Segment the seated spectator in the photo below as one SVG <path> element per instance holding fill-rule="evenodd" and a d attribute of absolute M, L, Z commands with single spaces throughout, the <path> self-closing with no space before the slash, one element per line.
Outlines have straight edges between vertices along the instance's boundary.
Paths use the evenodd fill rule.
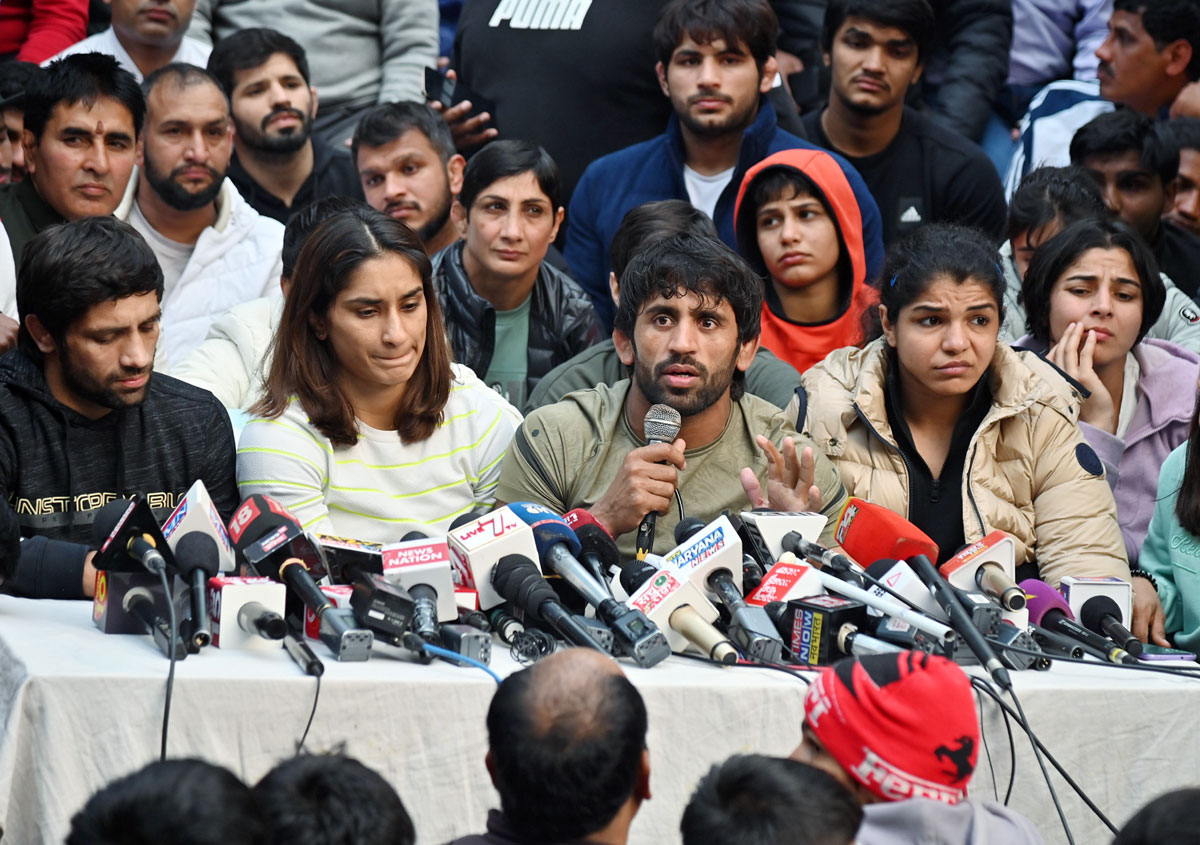
<path fill-rule="evenodd" d="M 135 189 L 127 194 L 114 214 L 137 229 L 151 246 L 163 270 L 165 282 L 162 344 L 155 366 L 167 371 L 171 363 L 181 361 L 201 342 L 213 321 L 232 306 L 275 291 L 279 276 L 283 225 L 261 216 L 243 200 L 226 175 L 232 150 L 232 131 L 228 102 L 218 81 L 208 71 L 191 65 L 171 64 L 150 75 L 142 85 L 146 93 L 147 125 L 138 149 L 139 173 Z"/>
<path fill-rule="evenodd" d="M 370 3 L 326 3 L 314 8 L 310 0 L 198 0 L 188 35 L 214 45 L 241 30 L 260 27 L 274 27 L 306 47 L 313 85 L 322 92 L 323 106 L 314 123 L 314 131 L 335 148 L 350 138 L 363 110 L 384 102 L 422 100 L 425 68 L 435 67 L 437 58 L 437 4 L 407 0 L 380 0 Z"/>
<path fill-rule="evenodd" d="M 977 145 L 904 103 L 907 91 L 921 78 L 935 28 L 935 15 L 927 0 L 832 0 L 827 10 L 823 38 L 824 59 L 831 72 L 830 98 L 825 110 L 809 112 L 803 120 L 810 137 L 820 145 L 842 154 L 858 171 L 878 203 L 883 222 L 883 240 L 886 246 L 906 231 L 931 222 L 949 222 L 976 227 L 999 239 L 1004 229 L 1005 207 L 1003 192 L 995 167 Z"/>
<path fill-rule="evenodd" d="M 352 758 L 337 754 L 297 756 L 283 761 L 266 774 L 253 788 L 253 799 L 262 818 L 265 831 L 258 845 L 414 845 L 415 835 L 413 824 L 398 794 L 380 774 Z"/>
<path fill-rule="evenodd" d="M 293 210 L 335 194 L 361 199 L 362 194 L 354 167 L 344 149 L 335 149 L 321 138 L 312 136 L 312 124 L 317 111 L 317 90 L 309 85 L 309 70 L 304 49 L 293 40 L 272 29 L 240 30 L 219 42 L 208 59 L 208 69 L 218 79 L 229 100 L 234 130 L 234 155 L 227 174 L 243 198 L 260 214 L 286 224 Z"/>
<path fill-rule="evenodd" d="M 1194 845 L 1200 825 L 1200 818 L 1196 817 L 1200 809 L 1200 788 L 1186 788 L 1173 791 L 1160 796 L 1142 807 L 1121 829 L 1111 845 L 1159 845 L 1163 843 L 1187 843 Z"/>
<path fill-rule="evenodd" d="M 21 182 L 27 174 L 22 136 L 24 127 L 24 105 L 25 93 L 32 84 L 33 78 L 41 74 L 42 70 L 38 65 L 19 61 L 0 62 L 0 111 L 8 141 L 12 148 L 12 165 L 11 182 Z"/>
<path fill-rule="evenodd" d="M 1173 203 L 1166 215 L 1167 220 L 1197 236 L 1200 236 L 1200 118 L 1182 117 L 1170 120 L 1168 127 L 1179 153 L 1179 161 Z"/>
<path fill-rule="evenodd" d="M 756 755 L 735 755 L 710 770 L 698 784 L 684 811 L 680 826 L 684 845 L 705 845 L 715 842 L 743 845 L 853 845 L 864 812 L 857 799 L 833 776 L 817 768 L 794 760 Z"/>
<path fill-rule="evenodd" d="M 447 124 L 435 110 L 421 103 L 400 102 L 382 104 L 365 112 L 355 132 L 351 150 L 363 193 L 372 207 L 404 222 L 415 230 L 430 255 L 434 255 L 460 238 L 459 230 L 451 218 L 451 208 L 463 185 L 464 157 L 457 153 Z"/>
<path fill-rule="evenodd" d="M 443 534 L 456 516 L 493 502 L 501 460 L 515 425 L 505 401 L 481 384 L 459 382 L 451 371 L 449 350 L 425 250 L 407 226 L 361 205 L 332 217 L 315 230 L 301 250 L 278 327 L 264 397 L 251 411 L 261 416 L 247 423 L 239 443 L 238 476 L 242 494 L 267 493 L 288 508 L 307 528 L 322 533 L 377 542 L 395 541 L 412 529 Z"/>
<path fill-rule="evenodd" d="M 213 322 L 204 341 L 171 371 L 175 377 L 212 392 L 227 409 L 247 410 L 260 399 L 265 376 L 270 368 L 269 352 L 273 335 L 282 315 L 284 298 L 288 295 L 298 256 L 308 236 L 324 221 L 335 215 L 362 205 L 360 200 L 338 196 L 333 196 L 317 201 L 293 214 L 285 227 L 281 253 L 282 272 L 279 281 L 280 291 L 236 305 Z"/>
<path fill-rule="evenodd" d="M 633 259 L 623 274 L 614 340 L 623 365 L 632 368 L 632 379 L 569 394 L 563 401 L 533 411 L 517 431 L 504 462 L 497 497 L 502 502 L 538 502 L 561 514 L 578 507 L 587 508 L 616 540 L 624 560 L 634 557 L 637 527 L 651 510 L 659 514 L 651 551 L 663 555 L 675 545 L 673 531 L 679 517 L 672 498 L 677 488 L 689 514 L 711 520 L 727 509 L 762 506 L 777 510 L 820 510 L 833 516 L 845 505 L 845 490 L 832 464 L 795 431 L 779 408 L 744 392 L 745 373 L 757 349 L 763 285 L 738 256 L 714 238 L 685 233 L 648 244 Z M 679 436 L 673 443 L 646 443 L 643 428 L 648 409 L 660 402 L 681 412 Z M 832 546 L 837 519 L 831 519 L 821 541 Z M 740 475 L 742 491 L 733 481 Z"/>
<path fill-rule="evenodd" d="M 133 773 L 112 782 L 94 794 L 72 818 L 65 845 L 247 845 L 261 845 L 264 826 L 250 789 L 228 770 L 199 759 L 173 759 L 152 763 Z"/>
<path fill-rule="evenodd" d="M 7 131 L 3 116 L 3 111 L 0 109 L 0 185 L 9 184 L 12 180 L 12 146 Z"/>
<path fill-rule="evenodd" d="M 1148 249 L 1134 231 L 1117 222 L 1093 220 L 1075 223 L 1038 249 L 1022 287 L 1030 333 L 1016 343 L 1041 353 L 1090 393 L 1081 403 L 1079 422 L 1085 436 L 1102 460 L 1114 495 L 1128 560 L 1135 569 L 1153 510 L 1159 469 L 1170 452 L 1186 440 L 1193 407 L 1193 393 L 1180 387 L 1193 385 L 1200 376 L 1200 355 L 1170 343 L 1145 337 L 1166 296 Z M 1149 600 L 1154 590 L 1137 583 Z"/>
<path fill-rule="evenodd" d="M 144 77 L 169 64 L 177 62 L 203 66 L 208 59 L 210 48 L 207 44 L 185 36 L 195 5 L 195 0 L 168 0 L 147 4 L 134 0 L 108 0 L 111 17 L 111 26 L 68 47 L 57 54 L 54 59 L 79 53 L 96 52 L 112 56 L 141 84 Z"/>
<path fill-rule="evenodd" d="M 836 464 L 850 493 L 902 513 L 939 545 L 939 563 L 998 528 L 1014 536 L 1019 575 L 1039 577 L 1055 586 L 1064 575 L 1130 577 L 1113 498 L 1100 460 L 1084 439 L 1076 423 L 1083 390 L 1068 385 L 1054 367 L 1030 351 L 1016 351 L 997 341 L 1004 287 L 991 242 L 973 229 L 933 223 L 893 245 L 886 263 L 879 312 L 884 336 L 861 349 L 839 349 L 805 373 L 789 414 Z"/>
<path fill-rule="evenodd" d="M 1026 173 L 1041 166 L 1063 166 L 1071 161 L 1067 149 L 1076 131 L 1091 120 L 1122 105 L 1150 117 L 1163 116 L 1190 83 L 1200 78 L 1200 6 L 1192 0 L 1113 0 L 1106 39 L 1096 51 L 1099 63 L 1096 81 L 1061 80 L 1046 86 L 1034 97 L 1022 122 L 1019 143 L 1005 178 L 1006 194 L 1011 196 Z"/>
<path fill-rule="evenodd" d="M 970 681 L 961 668 L 943 657 L 905 651 L 840 660 L 822 671 L 809 686 L 805 699 L 801 743 L 792 753 L 791 758 L 823 770 L 847 787 L 863 806 L 863 821 L 856 840 L 859 845 L 924 845 L 929 842 L 992 842 L 1041 844 L 1043 840 L 1029 820 L 999 803 L 967 799 L 967 788 L 978 759 L 980 728 Z"/>
<path fill-rule="evenodd" d="M 641 696 L 613 659 L 590 649 L 572 648 L 556 653 L 507 677 L 493 696 L 487 715 L 489 747 L 485 760 L 492 782 L 500 796 L 501 809 L 488 812 L 487 833 L 457 839 L 450 845 L 534 845 L 538 843 L 599 842 L 621 845 L 627 841 L 629 827 L 642 802 L 649 799 L 650 760 L 646 746 L 647 714 Z"/>
<path fill-rule="evenodd" d="M 571 199 L 565 256 L 581 286 L 588 292 L 606 329 L 611 327 L 614 311 L 607 286 L 609 248 L 622 219 L 631 208 L 646 202 L 673 198 L 686 199 L 713 219 L 721 240 L 735 250 L 734 202 L 746 170 L 767 156 L 785 149 L 813 149 L 817 147 L 779 128 L 775 107 L 764 97 L 776 77 L 777 19 L 767 0 L 670 0 L 663 7 L 654 30 L 657 75 L 664 95 L 671 101 L 673 112 L 664 134 L 605 156 L 588 165 Z M 862 210 L 868 277 L 874 277 L 883 259 L 879 208 L 856 170 L 837 156 Z"/>
<path fill-rule="evenodd" d="M 3 590 L 20 595 L 61 599 L 91 597 L 95 578 L 88 549 L 95 510 L 116 498 L 143 495 L 159 519 L 164 521 L 196 479 L 203 481 L 223 519 L 230 518 L 238 503 L 234 477 L 234 443 L 226 414 L 211 394 L 151 370 L 159 329 L 162 274 L 151 250 L 131 227 L 107 215 L 50 227 L 31 241 L 18 278 L 17 297 L 21 320 L 19 347 L 0 358 L 0 556 L 7 578 Z"/>
<path fill-rule="evenodd" d="M 6 0 L 0 9 L 0 60 L 16 59 L 21 62 L 38 63 L 85 37 L 89 13 L 89 0 Z"/>
<path fill-rule="evenodd" d="M 1026 333 L 1026 310 L 1021 298 L 1022 280 L 1037 248 L 1067 226 L 1079 221 L 1104 219 L 1109 216 L 1098 187 L 1082 169 L 1077 167 L 1044 167 L 1031 172 L 1013 196 L 1009 209 L 1007 240 L 1000 246 L 1000 262 L 1005 278 L 1004 322 L 1001 328 L 1000 339 L 1010 344 Z M 1167 277 L 1159 273 L 1167 294 L 1162 313 L 1149 329 L 1147 337 L 1170 341 L 1200 354 L 1200 308 Z"/>
<path fill-rule="evenodd" d="M 828 154 L 817 151 L 791 150 L 773 154 L 749 170 L 742 182 L 735 214 L 741 254 L 764 280 L 761 344 L 801 372 L 823 359 L 832 349 L 864 343 L 864 316 L 878 300 L 877 292 L 866 283 L 860 209 L 841 170 Z"/>
<path fill-rule="evenodd" d="M 614 237 L 610 253 L 612 270 L 609 279 L 613 301 L 618 303 L 620 288 L 618 280 L 633 256 L 650 244 L 677 234 L 686 233 L 716 238 L 716 231 L 709 217 L 684 200 L 662 200 L 637 206 L 629 211 Z M 610 386 L 631 376 L 630 370 L 620 359 L 614 342 L 610 337 L 585 350 L 548 373 L 538 384 L 527 403 L 527 411 L 560 401 L 568 393 L 605 384 Z M 745 391 L 782 408 L 786 406 L 799 382 L 799 371 L 760 345 L 745 376 Z"/>
<path fill-rule="evenodd" d="M 565 214 L 559 202 L 559 175 L 555 163 L 543 149 L 523 141 L 496 141 L 477 153 L 465 168 L 462 187 L 453 213 L 463 239 L 434 256 L 435 283 L 455 359 L 467 365 L 516 407 L 520 407 L 541 378 L 554 368 L 600 340 L 601 334 L 592 305 L 575 281 L 543 260 Z"/>
<path fill-rule="evenodd" d="M 1194 299 L 1200 296 L 1200 238 L 1162 218 L 1173 206 L 1179 158 L 1178 149 L 1167 125 L 1128 109 L 1099 116 L 1078 130 L 1070 144 L 1071 163 L 1082 167 L 1095 180 L 1110 211 L 1131 226 L 1152 248 L 1159 268 L 1185 293 Z"/>

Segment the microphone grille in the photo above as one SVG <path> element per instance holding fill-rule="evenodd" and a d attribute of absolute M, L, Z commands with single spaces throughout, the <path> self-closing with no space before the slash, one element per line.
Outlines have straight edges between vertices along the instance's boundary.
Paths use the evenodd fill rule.
<path fill-rule="evenodd" d="M 644 418 L 644 433 L 648 442 L 662 442 L 671 443 L 677 438 L 681 425 L 681 415 L 679 411 L 665 404 L 659 404 L 651 405 Z"/>

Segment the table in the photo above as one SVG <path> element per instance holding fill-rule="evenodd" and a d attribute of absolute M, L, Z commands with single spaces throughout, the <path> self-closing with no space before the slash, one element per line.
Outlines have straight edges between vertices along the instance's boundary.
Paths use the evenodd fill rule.
<path fill-rule="evenodd" d="M 88 603 L 22 600 L 0 595 L 0 711 L 5 717 L 0 743 L 0 824 L 11 843 L 61 842 L 73 813 L 102 785 L 157 758 L 167 662 L 145 636 L 103 636 L 90 623 Z M 380 772 L 395 786 L 412 816 L 423 845 L 482 830 L 486 810 L 499 803 L 484 767 L 486 711 L 496 682 L 477 669 L 374 658 L 369 663 L 339 664 L 329 658 L 307 749 L 323 750 L 338 746 Z M 1200 745 L 1200 680 L 1152 675 L 1130 675 L 1102 667 L 1056 666 L 1052 672 L 1017 674 L 1018 691 L 1034 729 L 1118 826 L 1148 799 L 1174 786 L 1196 784 Z M 788 753 L 798 741 L 805 683 L 789 675 L 764 669 L 719 668 L 675 657 L 649 670 L 623 665 L 648 705 L 653 797 L 634 820 L 631 843 L 678 843 L 678 818 L 697 780 L 713 764 L 737 752 Z M 211 649 L 177 664 L 168 750 L 172 756 L 197 756 L 225 766 L 252 783 L 293 750 L 308 717 L 315 685 L 280 651 L 257 653 Z M 1026 738 L 1017 734 L 1017 781 L 1011 805 L 1031 817 L 1052 843 L 1064 839 Z M 1011 764 L 1004 729 L 994 703 L 984 701 L 983 723 L 1001 793 Z M 1108 834 L 1056 775 L 1056 784 L 1078 842 L 1107 842 Z M 971 794 L 991 798 L 991 774 L 982 754 Z M 498 647 L 491 664 L 503 676 L 519 667 Z"/>

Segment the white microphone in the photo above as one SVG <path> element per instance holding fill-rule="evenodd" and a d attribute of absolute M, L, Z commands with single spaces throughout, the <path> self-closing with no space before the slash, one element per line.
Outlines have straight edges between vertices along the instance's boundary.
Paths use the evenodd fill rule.
<path fill-rule="evenodd" d="M 492 582 L 492 569 L 501 558 L 510 555 L 521 555 L 536 563 L 540 560 L 532 528 L 507 507 L 502 507 L 449 531 L 447 539 L 452 565 L 461 587 L 477 590 L 480 610 L 486 611 L 504 603 L 505 599 L 496 590 Z"/>

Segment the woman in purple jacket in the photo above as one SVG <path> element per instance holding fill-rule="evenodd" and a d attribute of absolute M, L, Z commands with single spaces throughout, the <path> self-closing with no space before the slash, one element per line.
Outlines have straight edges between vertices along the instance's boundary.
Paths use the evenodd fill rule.
<path fill-rule="evenodd" d="M 1174 344 L 1144 337 L 1164 307 L 1165 291 L 1151 251 L 1133 231 L 1119 221 L 1087 220 L 1074 223 L 1036 249 L 1022 286 L 1029 334 L 1015 344 L 1039 351 L 1090 393 L 1080 409 L 1079 423 L 1089 443 L 1101 457 L 1117 503 L 1118 517 L 1132 569 L 1136 570 L 1138 558 L 1154 509 L 1159 471 L 1168 454 L 1187 439 L 1200 371 L 1200 356 Z"/>

